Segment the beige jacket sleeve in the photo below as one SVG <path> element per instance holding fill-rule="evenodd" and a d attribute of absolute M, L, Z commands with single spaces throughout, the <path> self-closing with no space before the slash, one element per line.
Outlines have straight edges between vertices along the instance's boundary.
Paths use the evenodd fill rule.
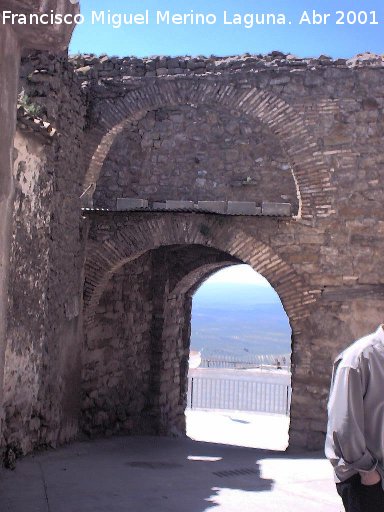
<path fill-rule="evenodd" d="M 343 366 L 338 368 L 335 372 L 328 405 L 328 435 L 332 436 L 335 453 L 340 459 L 338 464 L 346 468 L 354 469 L 359 472 L 369 472 L 376 468 L 377 462 L 367 448 L 365 437 L 365 418 L 363 397 L 365 392 L 361 374 L 358 369 Z"/>

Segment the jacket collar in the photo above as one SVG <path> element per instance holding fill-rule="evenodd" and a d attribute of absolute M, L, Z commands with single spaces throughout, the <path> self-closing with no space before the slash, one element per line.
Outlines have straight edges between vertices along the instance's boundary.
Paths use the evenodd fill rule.
<path fill-rule="evenodd" d="M 381 324 L 378 328 L 375 333 L 375 335 L 384 345 L 384 324 Z"/>

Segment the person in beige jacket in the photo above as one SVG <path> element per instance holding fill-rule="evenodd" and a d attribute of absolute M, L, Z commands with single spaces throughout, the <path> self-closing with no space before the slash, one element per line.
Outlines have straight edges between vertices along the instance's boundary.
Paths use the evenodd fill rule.
<path fill-rule="evenodd" d="M 382 325 L 375 332 L 356 341 L 340 354 L 334 362 L 331 390 L 328 405 L 328 422 L 325 453 L 333 466 L 337 490 L 342 499 L 346 512 L 384 512 L 384 492 L 383 488 L 384 464 L 384 331 Z"/>

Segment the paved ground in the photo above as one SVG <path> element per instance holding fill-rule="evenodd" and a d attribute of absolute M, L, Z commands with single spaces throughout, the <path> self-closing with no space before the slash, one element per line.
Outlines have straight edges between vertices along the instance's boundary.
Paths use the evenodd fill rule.
<path fill-rule="evenodd" d="M 182 439 L 131 437 L 122 437 L 90 442 L 83 442 L 28 458 L 19 462 L 15 471 L 0 471 L 0 512 L 202 512 L 212 510 L 219 512 L 254 512 L 258 510 L 265 512 L 339 512 L 342 508 L 335 492 L 330 467 L 321 454 L 309 454 L 295 455 L 279 452 Z M 200 421 L 201 429 L 204 430 L 204 422 Z"/>
<path fill-rule="evenodd" d="M 251 413 L 234 411 L 188 410 L 186 414 L 187 418 L 187 435 L 194 440 L 248 447 L 283 451 L 287 448 L 288 442 L 289 417 L 282 415 L 277 415 L 262 413 Z"/>

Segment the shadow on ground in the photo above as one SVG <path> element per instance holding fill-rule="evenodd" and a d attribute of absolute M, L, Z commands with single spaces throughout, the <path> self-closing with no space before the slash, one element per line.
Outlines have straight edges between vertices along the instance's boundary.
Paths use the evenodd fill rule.
<path fill-rule="evenodd" d="M 339 510 L 327 463 L 320 454 L 303 455 L 193 441 L 187 438 L 120 437 L 111 439 L 77 443 L 54 451 L 50 451 L 26 458 L 19 462 L 15 472 L 0 470 L 0 510 L 7 512 L 201 512 L 213 510 L 218 512 L 253 512 L 257 510 L 283 512 L 320 511 L 335 512 Z"/>
<path fill-rule="evenodd" d="M 242 493 L 252 493 L 272 490 L 272 480 L 262 478 L 257 460 L 260 451 L 249 449 L 197 442 L 188 439 L 148 438 L 121 437 L 112 439 L 78 443 L 61 449 L 29 457 L 19 462 L 14 472 L 1 471 L 0 497 L 1 509 L 10 512 L 137 512 L 165 511 L 201 512 L 218 507 L 217 499 L 223 489 L 230 489 Z"/>

